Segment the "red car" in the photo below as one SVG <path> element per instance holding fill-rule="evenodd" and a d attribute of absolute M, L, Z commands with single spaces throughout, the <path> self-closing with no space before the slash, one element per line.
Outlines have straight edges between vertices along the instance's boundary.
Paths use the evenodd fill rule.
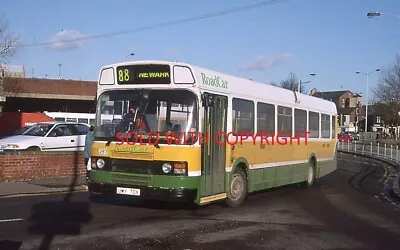
<path fill-rule="evenodd" d="M 352 142 L 352 140 L 353 140 L 351 135 L 347 134 L 339 134 L 338 138 L 339 142 Z"/>

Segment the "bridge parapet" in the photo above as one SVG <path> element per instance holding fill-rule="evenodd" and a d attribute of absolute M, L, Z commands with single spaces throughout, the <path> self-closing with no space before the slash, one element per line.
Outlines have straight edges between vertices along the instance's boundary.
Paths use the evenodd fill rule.
<path fill-rule="evenodd" d="M 88 81 L 68 80 L 29 78 L 24 78 L 4 77 L 4 96 L 7 97 L 30 98 L 60 99 L 81 100 L 94 100 L 96 96 L 96 88 L 97 86 L 95 81 Z"/>

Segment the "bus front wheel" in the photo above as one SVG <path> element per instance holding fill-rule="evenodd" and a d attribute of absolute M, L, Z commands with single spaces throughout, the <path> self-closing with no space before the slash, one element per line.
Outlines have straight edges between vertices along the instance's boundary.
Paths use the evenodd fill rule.
<path fill-rule="evenodd" d="M 229 207 L 237 207 L 241 205 L 245 199 L 247 195 L 247 179 L 244 170 L 238 167 L 234 170 L 230 184 L 230 188 L 228 193 L 226 202 Z"/>

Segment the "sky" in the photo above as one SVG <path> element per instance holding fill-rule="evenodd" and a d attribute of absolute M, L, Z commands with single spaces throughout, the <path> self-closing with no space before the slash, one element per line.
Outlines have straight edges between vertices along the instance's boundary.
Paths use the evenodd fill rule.
<path fill-rule="evenodd" d="M 179 61 L 233 75 L 267 83 L 278 82 L 287 78 L 290 71 L 301 77 L 302 81 L 312 81 L 306 84 L 306 90 L 316 88 L 320 91 L 347 90 L 360 93 L 364 96 L 366 92 L 366 76 L 354 73 L 357 71 L 370 72 L 378 68 L 384 69 L 391 65 L 400 51 L 400 19 L 386 14 L 372 19 L 367 18 L 367 12 L 378 12 L 400 15 L 400 0 L 277 0 L 268 4 L 236 12 L 189 22 L 149 29 L 141 28 L 198 16 L 260 2 L 255 0 L 204 1 L 158 1 L 154 0 L 142 1 L 123 0 L 115 1 L 58 1 L 2 0 L 1 12 L 7 21 L 9 31 L 19 35 L 23 45 L 15 56 L 9 59 L 8 64 L 24 65 L 27 77 L 57 78 L 61 67 L 61 78 L 96 81 L 101 66 L 128 60 L 168 60 Z M 65 39 L 82 38 L 127 30 L 132 32 L 111 36 L 66 43 L 62 43 Z M 379 79 L 379 72 L 369 76 L 369 95 Z M 52 43 L 47 45 L 29 46 L 39 43 Z M 308 76 L 313 72 L 317 76 Z"/>

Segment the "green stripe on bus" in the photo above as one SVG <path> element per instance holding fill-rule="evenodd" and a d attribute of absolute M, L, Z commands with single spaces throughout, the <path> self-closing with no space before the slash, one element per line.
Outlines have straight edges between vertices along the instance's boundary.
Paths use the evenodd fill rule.
<path fill-rule="evenodd" d="M 189 177 L 187 176 L 172 176 L 150 175 L 142 175 L 126 173 L 110 172 L 105 171 L 101 171 L 91 170 L 91 178 L 95 181 L 113 184 L 118 184 L 139 185 L 164 188 L 179 188 L 198 189 L 200 184 L 200 176 Z"/>
<path fill-rule="evenodd" d="M 301 163 L 303 164 L 284 165 L 286 166 L 269 167 L 257 169 L 250 169 L 248 175 L 248 192 L 253 192 L 275 187 L 302 182 L 306 180 L 308 172 L 309 163 Z M 322 161 L 317 163 L 317 169 L 315 177 L 321 177 L 335 170 L 337 165 L 336 160 L 331 160 L 329 161 Z"/>

